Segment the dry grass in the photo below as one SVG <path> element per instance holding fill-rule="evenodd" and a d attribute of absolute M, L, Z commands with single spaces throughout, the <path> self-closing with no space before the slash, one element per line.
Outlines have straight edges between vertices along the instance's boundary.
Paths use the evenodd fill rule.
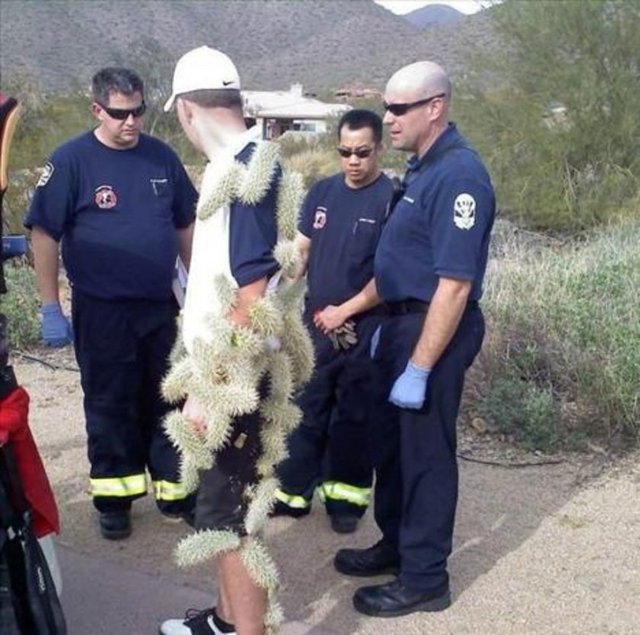
<path fill-rule="evenodd" d="M 486 369 L 485 414 L 501 420 L 502 427 L 517 434 L 526 442 L 543 448 L 571 438 L 594 436 L 615 440 L 622 431 L 638 437 L 640 416 L 640 346 L 640 304 L 636 296 L 640 281 L 639 223 L 626 223 L 596 234 L 580 242 L 552 245 L 536 244 L 513 235 L 500 246 L 501 255 L 493 259 L 489 268 L 484 302 L 490 322 L 491 332 L 483 353 L 483 362 Z"/>

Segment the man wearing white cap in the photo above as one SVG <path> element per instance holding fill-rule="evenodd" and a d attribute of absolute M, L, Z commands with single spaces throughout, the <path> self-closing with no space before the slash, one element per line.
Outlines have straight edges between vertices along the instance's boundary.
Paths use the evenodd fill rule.
<path fill-rule="evenodd" d="M 303 191 L 300 180 L 282 172 L 275 144 L 261 141 L 257 128 L 247 129 L 244 121 L 239 76 L 233 63 L 224 53 L 205 46 L 190 51 L 176 63 L 172 95 L 164 106 L 167 111 L 175 104 L 178 118 L 190 142 L 209 158 L 203 179 L 198 207 L 192 259 L 179 341 L 173 356 L 173 366 L 163 385 L 164 396 L 175 404 L 187 399 L 182 411 L 175 411 L 166 421 L 167 432 L 182 454 L 181 479 L 187 491 L 198 491 L 195 524 L 197 532 L 180 543 L 177 558 L 182 565 L 214 560 L 218 576 L 218 603 L 214 608 L 188 613 L 185 619 L 167 620 L 160 628 L 161 635 L 209 635 L 213 634 L 268 635 L 275 633 L 282 615 L 275 599 L 277 571 L 260 539 L 278 484 L 273 467 L 284 458 L 287 435 L 301 418 L 289 397 L 311 376 L 312 348 L 297 308 L 303 292 L 302 283 L 284 284 L 298 266 L 295 245 L 295 218 Z"/>

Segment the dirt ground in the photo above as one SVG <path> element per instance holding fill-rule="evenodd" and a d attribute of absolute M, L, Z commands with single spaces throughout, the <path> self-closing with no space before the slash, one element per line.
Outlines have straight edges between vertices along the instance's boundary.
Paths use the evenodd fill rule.
<path fill-rule="evenodd" d="M 297 521 L 285 518 L 272 519 L 266 533 L 281 570 L 283 584 L 282 599 L 287 617 L 338 634 L 375 634 L 470 633 L 477 634 L 590 633 L 625 634 L 640 633 L 640 477 L 637 453 L 620 460 L 603 454 L 547 456 L 520 452 L 462 422 L 460 432 L 461 486 L 453 554 L 449 563 L 455 602 L 449 610 L 435 615 L 419 614 L 393 620 L 368 619 L 352 611 L 350 599 L 359 582 L 338 575 L 331 566 L 335 551 L 342 546 L 369 546 L 379 537 L 370 511 L 356 534 L 346 537 L 332 533 L 320 503 L 309 517 Z M 212 591 L 207 570 L 178 570 L 168 555 L 188 529 L 182 524 L 171 524 L 159 517 L 150 496 L 134 505 L 134 533 L 130 539 L 112 544 L 98 538 L 94 513 L 87 494 L 88 468 L 79 376 L 70 349 L 55 352 L 39 350 L 32 353 L 40 362 L 15 354 L 13 362 L 19 381 L 31 394 L 31 424 L 59 504 L 63 528 L 59 542 L 78 553 L 91 555 L 202 591 Z"/>

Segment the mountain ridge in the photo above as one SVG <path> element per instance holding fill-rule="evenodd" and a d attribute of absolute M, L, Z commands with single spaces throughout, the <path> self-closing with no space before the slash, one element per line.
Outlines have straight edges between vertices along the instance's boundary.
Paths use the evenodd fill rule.
<path fill-rule="evenodd" d="M 402 15 L 405 19 L 415 26 L 420 29 L 451 24 L 465 18 L 464 14 L 453 7 L 443 4 L 431 4 L 414 10 L 409 13 Z"/>
<path fill-rule="evenodd" d="M 134 67 L 145 77 L 151 72 L 162 75 L 162 83 L 169 87 L 173 65 L 180 55 L 196 46 L 207 44 L 225 51 L 237 64 L 245 89 L 287 89 L 292 83 L 299 82 L 311 92 L 333 89 L 354 82 L 380 89 L 392 72 L 403 65 L 421 59 L 431 59 L 442 64 L 454 75 L 462 70 L 461 54 L 466 49 L 464 41 L 478 39 L 473 34 L 486 32 L 486 24 L 472 16 L 463 18 L 457 25 L 455 34 L 446 28 L 423 31 L 370 0 L 316 0 L 312 3 L 293 0 L 221 0 L 214 2 L 195 0 L 139 0 L 129 3 L 127 12 L 113 10 L 119 3 L 102 0 L 1 0 L 0 5 L 0 71 L 3 82 L 16 81 L 25 76 L 34 78 L 42 92 L 85 90 L 93 73 L 99 68 L 115 63 Z"/>

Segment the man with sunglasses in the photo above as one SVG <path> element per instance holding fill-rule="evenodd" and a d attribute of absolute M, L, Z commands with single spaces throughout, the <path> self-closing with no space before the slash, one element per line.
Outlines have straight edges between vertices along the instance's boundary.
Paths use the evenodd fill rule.
<path fill-rule="evenodd" d="M 340 172 L 315 184 L 308 193 L 300 215 L 297 240 L 302 256 L 300 275 L 307 274 L 308 287 L 305 306 L 305 320 L 313 339 L 316 358 L 314 375 L 299 400 L 303 413 L 303 422 L 292 434 L 289 441 L 289 457 L 279 468 L 281 487 L 277 493 L 276 515 L 304 516 L 310 512 L 313 493 L 318 486 L 334 531 L 341 533 L 353 533 L 369 502 L 372 479 L 372 466 L 366 441 L 367 409 L 370 369 L 369 342 L 380 321 L 380 308 L 360 312 L 352 310 L 353 298 L 359 295 L 373 277 L 373 258 L 386 217 L 393 190 L 390 179 L 380 172 L 379 161 L 382 150 L 382 120 L 375 112 L 356 108 L 344 114 L 338 124 L 338 151 L 341 165 Z"/>
<path fill-rule="evenodd" d="M 168 357 L 175 340 L 177 307 L 172 292 L 173 273 L 177 254 L 188 265 L 197 193 L 176 154 L 164 143 L 142 133 L 145 108 L 142 79 L 126 68 L 103 68 L 92 77 L 92 112 L 99 126 L 67 142 L 54 151 L 39 180 L 25 224 L 31 231 L 38 287 L 42 303 L 42 337 L 47 346 L 63 346 L 73 339 L 82 382 L 90 464 L 90 491 L 99 516 L 100 532 L 105 539 L 125 539 L 131 532 L 131 502 L 147 493 L 146 468 L 150 474 L 158 507 L 166 516 L 190 519 L 194 498 L 186 495 L 178 479 L 178 455 L 162 429 L 162 420 L 170 408 L 160 397 L 160 383 L 167 370 Z M 59 243 L 62 242 L 62 259 L 72 288 L 72 330 L 61 309 L 58 280 Z"/>
<path fill-rule="evenodd" d="M 481 159 L 448 118 L 452 84 L 442 68 L 431 62 L 416 62 L 397 71 L 386 84 L 384 121 L 395 149 L 411 152 L 401 196 L 381 237 L 375 259 L 375 284 L 378 297 L 387 304 L 390 316 L 385 318 L 372 346 L 375 372 L 370 383 L 374 417 L 372 432 L 376 475 L 375 516 L 383 538 L 369 549 L 342 549 L 335 555 L 336 570 L 348 575 L 373 576 L 389 573 L 398 575 L 392 582 L 357 589 L 353 601 L 357 611 L 377 617 L 395 617 L 418 611 L 441 611 L 451 603 L 447 562 L 451 549 L 458 488 L 456 453 L 456 421 L 466 372 L 480 349 L 484 333 L 484 320 L 479 306 L 495 209 L 494 189 Z"/>

